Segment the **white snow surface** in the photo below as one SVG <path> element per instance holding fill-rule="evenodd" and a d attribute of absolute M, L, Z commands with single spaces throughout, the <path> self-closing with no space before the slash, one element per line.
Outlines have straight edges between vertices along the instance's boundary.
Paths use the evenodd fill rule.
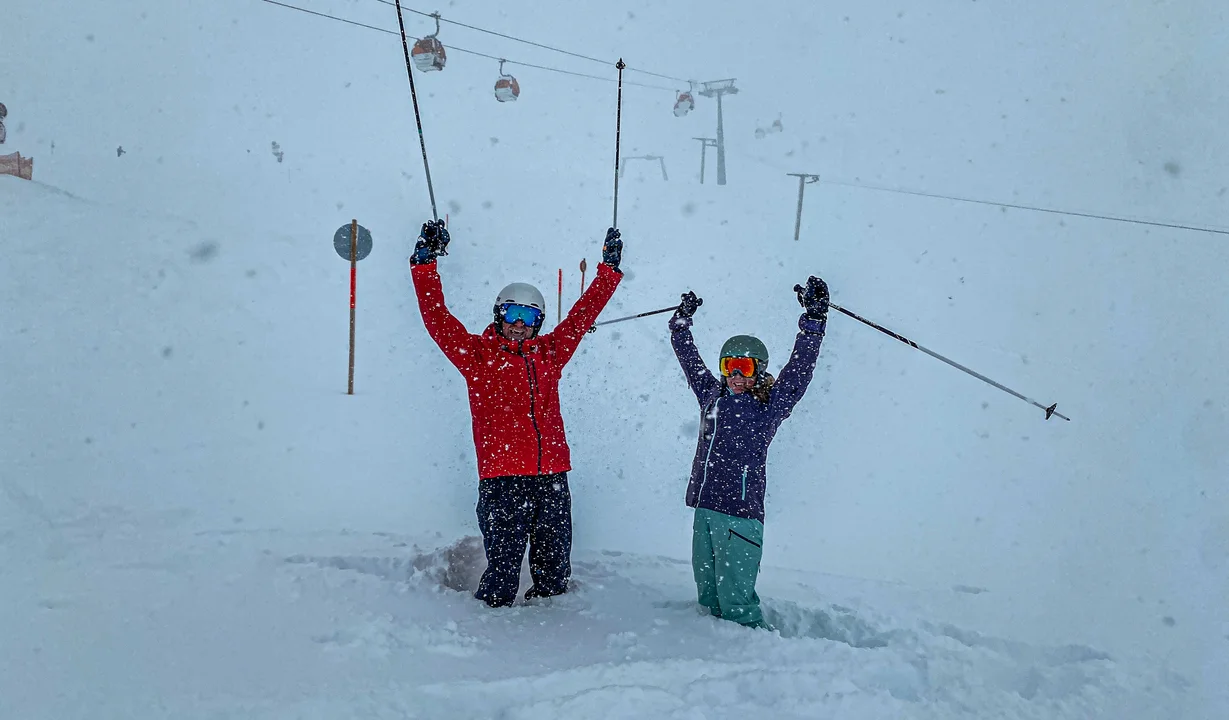
<path fill-rule="evenodd" d="M 781 570 L 767 571 L 760 588 L 776 632 L 752 631 L 698 613 L 686 559 L 585 550 L 575 557 L 573 590 L 560 598 L 492 611 L 469 596 L 484 565 L 480 538 L 470 536 L 445 547 L 424 548 L 395 533 L 297 533 L 243 528 L 188 532 L 184 516 L 129 517 L 117 510 L 65 524 L 33 542 L 24 538 L 6 543 L 5 566 L 24 581 L 5 600 L 23 619 L 6 629 L 8 658 L 2 686 L 8 717 L 175 717 L 572 718 L 879 717 L 1136 718 L 1169 717 L 1182 703 L 1187 682 L 1173 673 L 1076 644 L 1046 645 L 994 637 L 948 621 L 980 599 L 968 593 L 935 598 L 900 585 Z"/>
<path fill-rule="evenodd" d="M 1218 236 L 820 184 L 808 186 L 801 242 L 792 241 L 797 181 L 784 172 L 818 172 L 833 180 L 1202 224 L 1224 218 L 1229 33 L 1219 3 L 1158 4 L 1122 14 L 1118 3 L 951 4 L 922 12 L 900 2 L 784 2 L 746 18 L 747 4 L 455 0 L 444 16 L 678 76 L 738 77 L 742 93 L 725 100 L 730 185 L 696 184 L 698 135 L 713 135 L 713 101 L 675 119 L 669 91 L 624 88 L 623 153 L 666 155 L 669 183 L 651 163 L 632 162 L 619 186 L 626 276 L 603 320 L 670 305 L 688 288 L 705 298 L 694 331 L 709 361 L 727 335 L 752 331 L 767 342 L 778 370 L 796 330 L 792 284 L 821 273 L 838 302 L 1074 417 L 1066 424 L 844 317 L 833 316 L 813 385 L 772 446 L 761 596 L 775 632 L 747 630 L 697 613 L 689 565 L 690 515 L 682 501 L 698 424 L 661 315 L 603 328 L 585 340 L 564 377 L 562 404 L 573 454 L 574 590 L 563 597 L 492 611 L 470 597 L 484 564 L 477 532 L 475 467 L 464 384 L 424 332 L 404 261 L 429 207 L 399 39 L 250 0 L 189 4 L 134 0 L 118 8 L 53 0 L 13 0 L 6 6 L 0 91 L 9 110 L 6 150 L 36 157 L 35 182 L 0 178 L 0 720 L 80 718 L 1067 718 L 1219 720 L 1229 716 L 1229 329 L 1229 245 Z M 455 239 L 440 267 L 450 307 L 473 332 L 485 327 L 494 293 L 510 280 L 532 281 L 551 299 L 563 267 L 565 311 L 578 292 L 580 258 L 594 271 L 612 200 L 614 85 L 509 65 L 524 89 L 516 105 L 491 98 L 497 63 L 453 52 L 443 73 L 416 75 L 437 200 Z M 346 396 L 349 268 L 332 250 L 333 230 L 355 217 L 373 232 L 376 249 L 359 266 L 356 395 Z M 442 40 L 501 56 L 613 77 L 613 72 L 447 25 Z M 310 8 L 393 29 L 393 9 L 375 0 L 303 0 Z M 758 37 L 759 65 L 731 51 Z M 781 116 L 782 131 L 754 137 Z"/>

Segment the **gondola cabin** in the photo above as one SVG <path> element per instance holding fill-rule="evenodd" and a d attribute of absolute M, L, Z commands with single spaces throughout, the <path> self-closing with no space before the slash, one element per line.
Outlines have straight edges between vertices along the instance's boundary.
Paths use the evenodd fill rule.
<path fill-rule="evenodd" d="M 494 87 L 494 93 L 497 100 L 502 103 L 516 101 L 519 96 L 520 90 L 519 84 L 515 77 L 508 75 L 501 75 L 497 80 Z"/>
<path fill-rule="evenodd" d="M 445 67 L 446 59 L 446 53 L 443 45 L 435 36 L 427 36 L 415 42 L 411 54 L 415 67 L 422 72 L 439 71 Z"/>

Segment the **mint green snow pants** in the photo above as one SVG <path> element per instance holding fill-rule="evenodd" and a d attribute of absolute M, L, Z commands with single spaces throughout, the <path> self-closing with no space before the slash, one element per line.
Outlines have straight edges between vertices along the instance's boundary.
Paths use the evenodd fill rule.
<path fill-rule="evenodd" d="M 713 615 L 745 625 L 759 627 L 763 626 L 760 600 L 755 589 L 762 553 L 763 524 L 756 520 L 736 517 L 703 508 L 696 508 L 694 517 L 692 562 L 699 603 L 708 608 Z"/>

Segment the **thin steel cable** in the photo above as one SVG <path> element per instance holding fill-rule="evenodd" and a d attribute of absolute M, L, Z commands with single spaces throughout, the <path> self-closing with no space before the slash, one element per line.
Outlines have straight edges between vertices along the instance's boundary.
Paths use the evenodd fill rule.
<path fill-rule="evenodd" d="M 441 16 L 439 20 L 443 23 L 447 23 L 539 48 L 544 49 L 608 66 L 612 64 L 608 60 L 604 60 L 506 34 L 445 18 Z M 685 79 L 628 66 L 626 70 L 685 83 L 694 82 Z M 415 13 L 425 17 L 435 18 L 435 14 L 417 10 L 403 6 L 403 10 Z M 375 0 L 388 6 L 394 4 L 391 0 Z"/>
<path fill-rule="evenodd" d="M 450 43 L 446 46 L 449 51 L 454 51 L 498 61 L 503 60 L 508 64 L 605 82 L 617 82 L 616 79 L 512 60 L 460 47 Z M 260 0 L 265 3 L 356 26 L 392 35 L 399 36 L 398 32 L 358 22 L 274 0 Z M 624 80 L 624 85 L 633 85 L 650 89 L 674 92 L 674 88 Z M 422 38 L 406 34 L 406 37 L 418 40 Z"/>
<path fill-rule="evenodd" d="M 607 64 L 605 61 L 596 58 L 531 41 L 448 19 L 441 16 L 439 20 L 443 23 L 447 23 L 522 43 L 536 47 L 549 50 L 585 60 Z M 434 19 L 436 15 L 403 6 L 403 10 Z M 383 4 L 392 5 L 392 0 L 375 0 Z"/>
<path fill-rule="evenodd" d="M 822 178 L 817 182 L 822 184 L 940 199 L 1054 214 L 1137 224 L 1215 234 L 1229 235 L 1229 229 L 1173 222 L 1157 221 L 1096 213 L 1064 210 L 1020 204 L 1007 203 L 934 193 L 882 186 L 833 180 L 826 180 Z M 755 162 L 786 174 L 790 174 L 776 164 L 746 153 L 735 153 L 741 158 Z"/>
<path fill-rule="evenodd" d="M 338 17 L 292 5 L 287 4 L 273 0 L 260 0 L 263 2 L 282 7 L 329 19 L 393 35 L 399 35 L 396 32 L 382 28 L 377 27 Z"/>
<path fill-rule="evenodd" d="M 872 185 L 826 180 L 821 179 L 819 183 L 824 184 L 903 194 L 962 202 L 1062 215 L 1127 223 L 1224 235 L 1229 235 L 1229 229 L 1223 229 L 1172 222 L 1157 221 L 1095 213 L 1064 210 L 1044 207 L 984 200 L 957 196 Z"/>

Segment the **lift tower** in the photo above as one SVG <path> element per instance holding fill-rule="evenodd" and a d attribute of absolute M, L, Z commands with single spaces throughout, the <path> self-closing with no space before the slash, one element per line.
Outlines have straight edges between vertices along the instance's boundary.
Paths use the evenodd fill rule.
<path fill-rule="evenodd" d="M 726 94 L 737 94 L 738 90 L 734 85 L 735 79 L 726 79 L 703 82 L 699 94 L 706 97 L 716 97 L 717 103 L 717 127 L 716 131 L 717 167 L 717 185 L 726 185 L 724 134 L 723 129 L 722 98 Z"/>

